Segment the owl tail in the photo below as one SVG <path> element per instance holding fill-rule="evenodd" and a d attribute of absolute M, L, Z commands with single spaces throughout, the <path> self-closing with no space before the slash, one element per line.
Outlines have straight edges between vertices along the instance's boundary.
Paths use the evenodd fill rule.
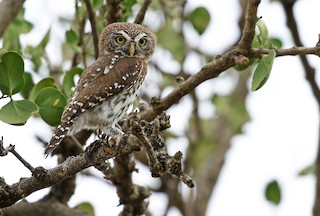
<path fill-rule="evenodd" d="M 55 132 L 52 137 L 49 143 L 46 148 L 44 153 L 46 158 L 55 150 L 64 138 L 68 133 L 72 124 L 73 124 L 72 121 L 69 121 L 65 123 L 60 125 L 56 128 Z"/>

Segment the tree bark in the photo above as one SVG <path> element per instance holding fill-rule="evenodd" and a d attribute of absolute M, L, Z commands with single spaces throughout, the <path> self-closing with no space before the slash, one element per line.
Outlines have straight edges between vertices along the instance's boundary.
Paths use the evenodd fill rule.
<path fill-rule="evenodd" d="M 8 26 L 15 17 L 21 8 L 25 0 L 3 0 L 1 1 L 0 2 L 0 37 L 2 37 L 4 32 Z"/>

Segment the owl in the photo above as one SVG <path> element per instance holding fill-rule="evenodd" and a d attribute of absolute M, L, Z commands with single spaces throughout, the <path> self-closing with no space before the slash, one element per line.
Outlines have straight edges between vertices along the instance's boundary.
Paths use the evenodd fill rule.
<path fill-rule="evenodd" d="M 143 26 L 138 24 L 122 22 L 118 22 L 106 26 L 102 32 L 99 41 L 99 57 L 94 63 L 84 70 L 77 84 L 73 95 L 68 104 L 63 111 L 60 124 L 57 128 L 45 150 L 45 155 L 48 156 L 61 142 L 65 136 L 73 135 L 83 129 L 100 130 L 108 136 L 114 138 L 118 144 L 124 134 L 117 122 L 123 118 L 129 108 L 136 99 L 138 95 L 147 72 L 147 63 L 150 59 L 154 51 L 156 43 L 156 37 L 150 30 Z"/>

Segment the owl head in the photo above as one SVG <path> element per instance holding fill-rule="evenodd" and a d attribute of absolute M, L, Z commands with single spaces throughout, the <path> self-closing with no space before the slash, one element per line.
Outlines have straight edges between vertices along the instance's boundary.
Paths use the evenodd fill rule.
<path fill-rule="evenodd" d="M 106 26 L 103 30 L 101 34 L 99 43 L 100 55 L 104 55 L 107 53 L 115 53 L 120 56 L 131 58 L 143 58 L 148 61 L 154 51 L 155 46 L 156 42 L 156 38 L 154 34 L 147 28 L 139 24 L 122 22 L 117 22 Z"/>

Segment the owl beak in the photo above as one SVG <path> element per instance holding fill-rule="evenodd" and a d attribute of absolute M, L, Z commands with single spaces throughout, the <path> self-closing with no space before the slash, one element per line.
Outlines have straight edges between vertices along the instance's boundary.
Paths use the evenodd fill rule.
<path fill-rule="evenodd" d="M 135 52 L 135 48 L 134 43 L 131 43 L 129 49 L 130 58 L 131 56 L 132 58 Z"/>

